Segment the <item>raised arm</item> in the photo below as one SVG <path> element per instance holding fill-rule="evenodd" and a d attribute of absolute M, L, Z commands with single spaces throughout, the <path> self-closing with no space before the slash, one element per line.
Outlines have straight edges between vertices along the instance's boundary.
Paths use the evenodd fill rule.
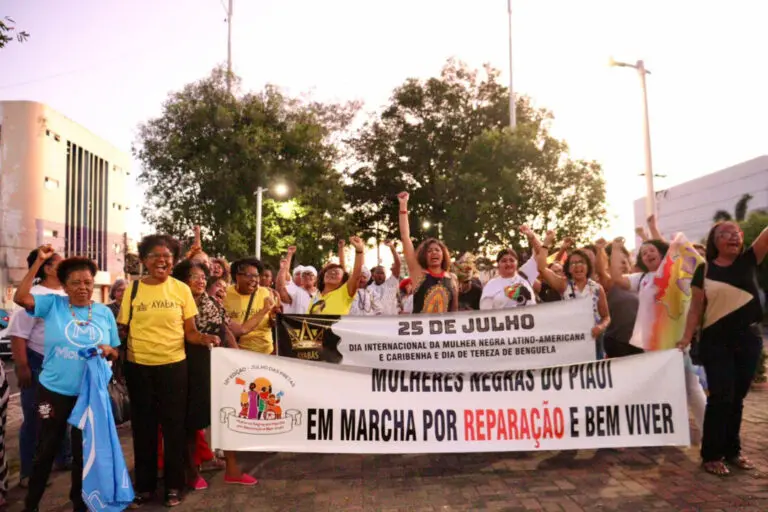
<path fill-rule="evenodd" d="M 660 231 L 657 224 L 657 220 L 655 215 L 650 215 L 647 220 L 648 225 L 652 239 L 657 240 L 664 241 L 662 242 L 669 243 L 663 236 Z"/>
<path fill-rule="evenodd" d="M 362 240 L 357 236 L 350 237 L 350 243 L 355 247 L 355 255 L 354 266 L 346 284 L 347 286 L 349 295 L 354 296 L 358 290 L 360 278 L 362 274 L 362 269 L 364 257 L 364 245 Z"/>
<path fill-rule="evenodd" d="M 403 250 L 410 277 L 415 280 L 420 278 L 424 271 L 418 262 L 414 247 L 410 235 L 410 230 L 408 212 L 408 206 L 409 194 L 406 192 L 402 192 L 398 195 L 399 205 L 399 223 L 401 242 L 403 245 Z"/>
<path fill-rule="evenodd" d="M 520 233 L 524 235 L 527 239 L 532 251 L 532 255 L 538 253 L 542 249 L 543 245 L 534 232 L 526 225 L 519 226 Z"/>
<path fill-rule="evenodd" d="M 243 323 L 241 327 L 242 333 L 241 335 L 249 333 L 260 325 L 266 315 L 268 316 L 274 306 L 274 303 L 271 294 L 269 296 L 265 297 L 263 307 L 260 309 L 252 316 Z"/>
<path fill-rule="evenodd" d="M 596 274 L 600 283 L 605 288 L 606 292 L 612 285 L 612 279 L 609 264 L 608 256 L 606 251 L 607 241 L 603 238 L 601 238 L 595 242 L 596 252 L 595 262 L 596 270 Z"/>
<path fill-rule="evenodd" d="M 760 234 L 754 242 L 753 242 L 752 246 L 758 265 L 761 264 L 765 257 L 768 252 L 768 227 L 766 227 Z"/>
<path fill-rule="evenodd" d="M 286 304 L 292 304 L 292 298 L 287 290 L 286 281 L 286 275 L 288 274 L 292 260 L 296 250 L 296 247 L 292 246 L 288 248 L 288 249 L 286 258 L 281 260 L 280 267 L 275 284 L 280 300 Z"/>
<path fill-rule="evenodd" d="M 547 248 L 543 247 L 534 256 L 538 266 L 540 280 L 542 279 L 553 289 L 562 295 L 565 291 L 567 287 L 567 279 L 563 277 L 562 278 L 549 269 L 547 262 L 548 253 Z"/>
<path fill-rule="evenodd" d="M 400 258 L 396 250 L 396 245 L 394 241 L 389 240 L 384 243 L 390 250 L 393 257 L 392 275 L 399 279 L 401 275 L 401 263 Z"/>
<path fill-rule="evenodd" d="M 346 244 L 344 239 L 340 239 L 338 242 L 338 250 L 339 264 L 345 272 L 346 270 L 346 265 L 345 250 Z"/>
<path fill-rule="evenodd" d="M 612 285 L 619 286 L 626 290 L 631 290 L 631 283 L 627 275 L 623 274 L 621 262 L 624 246 L 624 238 L 618 237 L 612 243 L 612 251 L 610 259 L 610 274 Z"/>
<path fill-rule="evenodd" d="M 567 255 L 568 250 L 572 247 L 573 243 L 573 239 L 567 236 L 562 242 L 560 247 L 555 257 L 555 261 L 564 262 L 563 256 Z"/>
<path fill-rule="evenodd" d="M 52 257 L 55 252 L 51 245 L 46 245 L 38 248 L 37 258 L 24 277 L 14 295 L 14 302 L 29 312 L 34 312 L 35 306 L 35 301 L 31 291 L 35 277 L 40 269 L 45 263 L 45 261 Z"/>
<path fill-rule="evenodd" d="M 644 226 L 639 226 L 635 228 L 635 232 L 636 234 L 641 240 L 643 242 L 650 240 L 650 237 Z"/>

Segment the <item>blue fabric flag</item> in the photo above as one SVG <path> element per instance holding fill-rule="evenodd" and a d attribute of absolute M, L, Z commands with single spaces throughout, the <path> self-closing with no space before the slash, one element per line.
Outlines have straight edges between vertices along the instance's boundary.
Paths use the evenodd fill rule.
<path fill-rule="evenodd" d="M 87 348 L 79 351 L 80 356 L 86 358 L 86 366 L 79 396 L 68 422 L 83 431 L 83 472 L 82 493 L 83 499 L 91 512 L 117 512 L 125 510 L 134 498 L 134 493 L 114 421 L 108 387 L 112 374 L 111 370 L 96 348 Z"/>

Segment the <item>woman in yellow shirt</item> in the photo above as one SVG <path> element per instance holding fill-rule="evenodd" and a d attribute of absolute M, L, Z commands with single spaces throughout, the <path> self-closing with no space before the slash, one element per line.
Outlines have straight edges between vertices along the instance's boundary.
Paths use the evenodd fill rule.
<path fill-rule="evenodd" d="M 351 275 L 346 274 L 342 265 L 336 264 L 326 265 L 320 273 L 318 284 L 319 291 L 311 301 L 308 313 L 319 315 L 348 315 L 359 285 L 363 263 L 364 244 L 359 237 L 354 236 L 349 239 L 356 251 L 353 269 Z M 340 258 L 345 257 L 340 252 Z"/>
<path fill-rule="evenodd" d="M 259 285 L 261 274 L 263 270 L 263 264 L 256 258 L 246 258 L 234 262 L 231 267 L 236 283 L 228 288 L 224 302 L 224 308 L 230 320 L 230 328 L 238 340 L 240 348 L 267 354 L 272 354 L 274 348 L 269 315 L 275 305 L 270 289 Z"/>
<path fill-rule="evenodd" d="M 162 428 L 164 439 L 164 477 L 166 506 L 175 506 L 181 504 L 181 492 L 185 484 L 186 431 L 185 424 L 187 409 L 187 368 L 184 342 L 212 347 L 220 344 L 219 336 L 199 333 L 194 320 L 199 311 L 188 285 L 171 277 L 172 268 L 180 253 L 179 243 L 168 235 L 151 235 L 143 238 L 138 248 L 140 260 L 148 271 L 147 277 L 131 284 L 124 295 L 117 322 L 128 332 L 127 355 L 124 371 L 130 397 L 132 430 L 135 458 L 135 506 L 141 505 L 154 495 L 157 484 L 158 425 Z"/>

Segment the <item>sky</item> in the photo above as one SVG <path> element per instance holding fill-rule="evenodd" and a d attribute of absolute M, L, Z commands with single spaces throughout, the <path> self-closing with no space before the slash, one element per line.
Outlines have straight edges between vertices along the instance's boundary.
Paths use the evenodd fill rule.
<path fill-rule="evenodd" d="M 632 69 L 608 67 L 609 58 L 630 62 L 643 59 L 650 72 L 648 88 L 654 173 L 667 176 L 656 180 L 657 191 L 768 153 L 768 78 L 764 23 L 768 15 L 768 2 L 749 0 L 621 0 L 513 0 L 513 75 L 515 91 L 554 113 L 553 134 L 568 141 L 572 157 L 599 161 L 605 170 L 611 226 L 603 235 L 632 237 L 634 225 L 632 202 L 645 194 L 641 91 L 638 76 Z M 212 68 L 226 61 L 227 24 L 223 0 L 79 0 L 75 3 L 52 0 L 1 0 L 0 16 L 10 16 L 32 36 L 25 44 L 13 43 L 0 52 L 0 100 L 32 100 L 46 103 L 123 150 L 130 151 L 139 124 L 159 114 L 167 94 L 208 75 Z M 330 101 L 363 100 L 366 112 L 374 112 L 386 103 L 393 89 L 407 78 L 436 76 L 448 58 L 455 57 L 477 68 L 486 62 L 502 70 L 502 81 L 509 81 L 507 0 L 323 0 L 234 0 L 233 33 L 233 63 L 245 89 L 258 90 L 267 83 L 278 85 L 291 95 L 309 94 L 316 99 Z M 144 231 L 139 215 L 139 208 L 132 208 L 131 235 Z M 135 162 L 132 177 L 140 170 Z"/>

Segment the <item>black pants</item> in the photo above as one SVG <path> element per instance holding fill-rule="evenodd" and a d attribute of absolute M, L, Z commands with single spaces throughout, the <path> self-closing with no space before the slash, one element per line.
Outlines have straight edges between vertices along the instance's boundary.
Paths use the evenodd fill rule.
<path fill-rule="evenodd" d="M 187 403 L 187 362 L 183 361 L 171 364 L 154 366 L 142 365 L 125 361 L 124 369 L 131 405 L 131 422 L 133 438 L 135 462 L 135 493 L 155 493 L 158 476 L 158 426 L 162 427 L 164 446 L 164 480 L 166 493 L 171 490 L 182 491 L 185 486 L 186 431 L 185 426 Z"/>
<path fill-rule="evenodd" d="M 709 392 L 705 414 L 701 454 L 704 462 L 718 461 L 739 456 L 741 449 L 739 434 L 742 420 L 743 401 L 749 390 L 754 377 L 762 346 L 762 338 L 750 329 L 742 332 L 725 333 L 721 336 L 712 336 L 708 333 L 700 342 L 700 358 L 705 370 Z"/>
<path fill-rule="evenodd" d="M 67 430 L 67 421 L 78 398 L 58 394 L 38 383 L 38 405 L 37 412 L 39 420 L 38 439 L 25 504 L 26 510 L 34 510 L 39 504 L 44 493 L 52 468 L 53 463 L 59 452 Z M 72 465 L 70 498 L 76 511 L 81 510 L 86 512 L 87 508 L 82 498 L 82 474 L 83 470 L 82 431 L 72 426 L 71 433 Z"/>

